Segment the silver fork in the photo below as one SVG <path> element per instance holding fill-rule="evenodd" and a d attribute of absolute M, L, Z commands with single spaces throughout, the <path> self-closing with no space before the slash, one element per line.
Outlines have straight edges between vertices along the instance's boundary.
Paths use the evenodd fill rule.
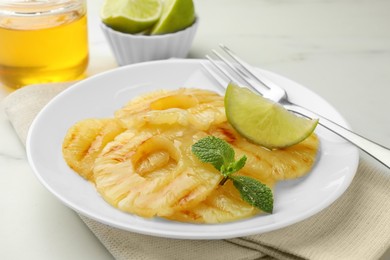
<path fill-rule="evenodd" d="M 221 79 L 221 75 L 230 81 L 238 82 L 239 81 L 244 82 L 247 87 L 267 98 L 279 103 L 285 107 L 288 110 L 309 118 L 319 118 L 319 124 L 348 141 L 365 152 L 390 169 L 390 149 L 372 141 L 360 135 L 355 133 L 348 129 L 308 109 L 292 103 L 288 98 L 286 91 L 281 87 L 277 85 L 273 82 L 266 78 L 261 77 L 253 72 L 253 68 L 241 59 L 227 47 L 223 45 L 220 45 L 221 49 L 224 51 L 225 55 L 221 55 L 217 51 L 212 50 L 216 58 L 213 58 L 208 55 L 206 57 L 214 68 L 217 69 L 218 73 L 203 64 L 203 66 L 211 75 L 215 79 L 224 87 L 226 87 L 226 80 Z"/>

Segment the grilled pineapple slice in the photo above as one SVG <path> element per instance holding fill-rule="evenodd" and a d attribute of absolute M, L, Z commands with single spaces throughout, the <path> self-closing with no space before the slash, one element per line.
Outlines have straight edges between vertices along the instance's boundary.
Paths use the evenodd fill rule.
<path fill-rule="evenodd" d="M 141 132 L 131 129 L 124 132 L 106 146 L 96 160 L 94 170 L 95 182 L 97 190 L 108 203 L 124 211 L 147 217 L 172 215 L 175 211 L 184 210 L 194 206 L 205 199 L 215 188 L 221 179 L 221 175 L 213 168 L 202 164 L 191 155 L 191 146 L 194 138 L 204 137 L 206 133 L 198 133 L 191 129 L 181 128 L 165 130 L 153 128 L 149 129 L 143 128 Z"/>
<path fill-rule="evenodd" d="M 178 108 L 187 109 L 203 103 L 208 103 L 216 99 L 223 99 L 221 96 L 214 92 L 207 90 L 196 89 L 182 88 L 182 89 L 167 91 L 169 90 L 161 90 L 148 93 L 137 97 L 128 102 L 127 104 L 117 111 L 115 113 L 115 117 L 120 118 L 126 117 L 138 114 L 146 111 L 153 110 L 166 110 L 170 108 Z"/>
<path fill-rule="evenodd" d="M 269 150 L 253 144 L 249 142 L 238 134 L 229 124 L 225 123 L 217 126 L 213 126 L 207 134 L 213 135 L 225 140 L 233 146 L 237 158 L 247 155 L 247 161 L 244 167 L 238 174 L 256 179 L 271 188 L 280 180 L 296 178 L 307 174 L 313 166 L 316 156 L 318 148 L 318 139 L 314 134 L 301 143 L 281 150 Z M 206 199 L 193 208 L 176 212 L 166 218 L 179 221 L 201 223 L 222 223 L 250 217 L 261 212 L 242 200 L 239 193 L 230 181 L 221 186 L 217 187 Z"/>
<path fill-rule="evenodd" d="M 259 214 L 260 210 L 243 201 L 238 191 L 234 186 L 231 181 L 227 181 L 223 186 L 219 186 L 203 201 L 192 208 L 185 210 L 177 211 L 173 214 L 166 217 L 167 219 L 184 222 L 197 223 L 203 223 L 212 224 L 228 222 L 251 217 L 257 214 Z M 272 188 L 275 182 L 269 183 L 263 183 Z"/>
<path fill-rule="evenodd" d="M 196 89 L 180 89 L 173 91 L 160 91 L 156 93 L 149 94 L 140 97 L 130 102 L 125 107 L 115 112 L 115 117 L 121 120 L 127 128 L 137 127 L 138 128 L 146 125 L 179 124 L 183 126 L 194 127 L 199 130 L 207 130 L 211 124 L 217 124 L 226 121 L 223 97 L 211 91 Z"/>
<path fill-rule="evenodd" d="M 234 147 L 238 156 L 247 155 L 247 161 L 245 167 L 247 172 L 267 174 L 268 178 L 278 181 L 298 178 L 310 172 L 315 162 L 319 145 L 319 141 L 316 135 L 314 133 L 302 142 L 287 148 L 271 150 L 257 145 L 250 142 L 236 132 L 231 125 L 226 122 L 217 126 L 213 126 L 208 132 L 210 134 L 225 140 Z"/>
<path fill-rule="evenodd" d="M 112 118 L 107 119 L 87 119 L 76 123 L 69 129 L 63 141 L 62 150 L 63 156 L 67 164 L 81 176 L 88 180 L 93 181 L 92 170 L 95 160 L 97 156 L 108 142 L 112 141 L 115 137 L 124 130 L 119 121 Z"/>

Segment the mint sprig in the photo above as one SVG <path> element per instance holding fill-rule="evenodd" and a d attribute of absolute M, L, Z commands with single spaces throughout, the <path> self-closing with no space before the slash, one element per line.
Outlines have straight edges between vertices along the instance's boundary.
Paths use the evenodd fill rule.
<path fill-rule="evenodd" d="M 235 161 L 235 151 L 227 142 L 219 138 L 212 136 L 208 136 L 199 140 L 199 141 L 192 145 L 192 152 L 203 162 L 212 164 L 224 177 L 220 184 L 222 185 L 229 179 L 233 181 L 233 185 L 237 188 L 243 200 L 253 206 L 258 208 L 267 213 L 272 213 L 273 207 L 273 197 L 272 190 L 267 186 L 255 179 L 245 176 L 237 176 L 232 174 L 237 172 L 243 168 L 246 162 L 247 158 L 244 154 L 239 160 Z"/>

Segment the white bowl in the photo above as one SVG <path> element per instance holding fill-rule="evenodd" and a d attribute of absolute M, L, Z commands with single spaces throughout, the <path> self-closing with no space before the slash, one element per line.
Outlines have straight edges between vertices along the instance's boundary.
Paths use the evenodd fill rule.
<path fill-rule="evenodd" d="M 130 64 L 147 61 L 174 58 L 186 58 L 190 49 L 199 24 L 199 19 L 197 18 L 193 25 L 182 30 L 174 33 L 159 35 L 128 34 L 116 31 L 103 23 L 101 23 L 101 27 L 114 55 L 117 62 L 120 66 Z"/>

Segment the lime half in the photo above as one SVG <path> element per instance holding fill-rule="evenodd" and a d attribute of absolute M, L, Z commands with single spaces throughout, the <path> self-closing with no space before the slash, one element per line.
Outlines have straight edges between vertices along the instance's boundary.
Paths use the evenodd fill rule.
<path fill-rule="evenodd" d="M 163 9 L 161 17 L 157 23 L 153 27 L 151 31 L 151 35 L 160 34 L 164 34 L 173 33 L 184 29 L 190 26 L 194 23 L 195 19 L 195 10 L 193 0 L 164 0 Z"/>
<path fill-rule="evenodd" d="M 160 0 L 105 0 L 101 12 L 101 16 L 103 23 L 115 30 L 126 33 L 138 33 L 143 31 L 153 26 L 159 19 L 161 15 L 162 11 L 162 4 Z"/>
<path fill-rule="evenodd" d="M 288 111 L 279 104 L 258 95 L 246 88 L 240 87 L 233 83 L 230 83 L 227 88 L 225 98 L 225 105 L 226 115 L 229 122 L 242 136 L 255 143 L 270 149 L 287 147 L 298 143 L 302 141 L 312 134 L 318 123 L 318 119 L 307 119 L 296 115 Z"/>

